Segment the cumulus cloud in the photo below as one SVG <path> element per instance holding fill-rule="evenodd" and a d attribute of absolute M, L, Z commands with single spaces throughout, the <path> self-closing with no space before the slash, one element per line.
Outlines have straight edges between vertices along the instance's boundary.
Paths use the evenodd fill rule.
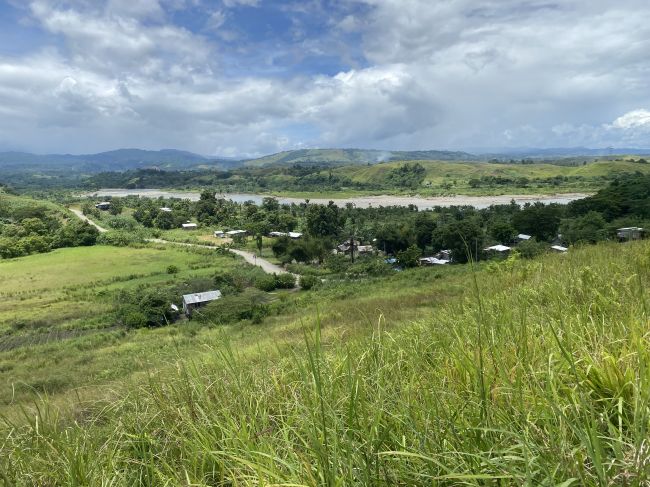
<path fill-rule="evenodd" d="M 619 117 L 613 122 L 612 127 L 620 129 L 628 129 L 645 128 L 650 129 L 650 111 L 645 109 L 639 109 L 637 110 L 631 111 Z"/>
<path fill-rule="evenodd" d="M 218 4 L 189 0 L 108 0 L 102 3 L 85 0 L 33 0 L 23 9 L 27 19 L 47 36 L 41 47 L 20 55 L 0 54 L 0 148 L 76 152 L 131 146 L 154 148 L 174 146 L 210 154 L 255 154 L 305 146 L 346 146 L 403 149 L 596 145 L 650 145 L 650 110 L 650 92 L 646 75 L 650 70 L 650 6 L 642 0 L 568 0 L 561 2 L 530 0 L 447 1 L 411 0 L 348 0 L 331 4 L 323 1 L 285 3 L 274 14 L 286 16 L 290 40 L 281 39 L 282 29 L 260 32 L 258 23 L 251 27 L 250 36 L 270 35 L 251 45 L 236 45 L 244 24 L 236 26 L 238 6 L 272 8 L 257 0 L 224 0 Z M 173 21 L 176 10 L 186 10 L 200 21 L 186 24 Z M 268 43 L 268 66 L 250 54 Z M 305 59 L 314 59 L 307 72 L 296 71 L 292 66 Z M 317 66 L 338 58 L 337 70 Z M 315 26 L 310 19 L 332 16 Z M 237 65 L 235 76 L 225 68 Z"/>

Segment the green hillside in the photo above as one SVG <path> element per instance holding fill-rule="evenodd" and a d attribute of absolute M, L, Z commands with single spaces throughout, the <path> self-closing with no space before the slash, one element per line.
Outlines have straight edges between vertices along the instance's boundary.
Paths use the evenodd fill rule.
<path fill-rule="evenodd" d="M 347 179 L 356 184 L 381 185 L 391 185 L 391 174 L 405 166 L 420 164 L 424 169 L 420 183 L 409 189 L 425 189 L 445 188 L 461 194 L 474 193 L 484 193 L 493 190 L 505 189 L 525 192 L 547 187 L 553 190 L 562 191 L 599 189 L 607 181 L 621 175 L 637 173 L 650 174 L 650 164 L 635 162 L 628 160 L 611 161 L 606 159 L 573 166 L 566 166 L 542 163 L 530 164 L 512 164 L 477 162 L 460 162 L 438 161 L 389 162 L 370 166 L 349 166 L 331 169 L 332 174 Z M 469 183 L 475 179 L 476 185 Z"/>
<path fill-rule="evenodd" d="M 245 161 L 244 165 L 248 167 L 281 166 L 296 164 L 341 165 L 357 165 L 374 164 L 386 161 L 403 160 L 447 160 L 451 161 L 466 160 L 477 160 L 476 156 L 465 152 L 443 151 L 432 150 L 428 151 L 389 151 L 354 149 L 302 149 L 283 152 Z"/>
<path fill-rule="evenodd" d="M 647 290 L 650 283 L 649 242 L 588 246 L 530 261 L 514 259 L 482 264 L 473 272 L 471 266 L 406 271 L 385 279 L 333 284 L 317 292 L 295 295 L 295 305 L 262 325 L 239 325 L 216 328 L 182 325 L 88 342 L 70 341 L 65 349 L 42 347 L 38 355 L 53 364 L 69 362 L 67 377 L 109 367 L 110 387 L 102 386 L 102 373 L 91 376 L 97 386 L 75 391 L 60 387 L 59 394 L 31 406 L 22 398 L 26 410 L 8 409 L 1 431 L 0 473 L 7 485 L 615 485 L 644 485 L 650 478 L 646 444 L 650 422 L 650 366 Z M 13 377 L 32 353 L 1 357 L 6 395 Z M 52 369 L 52 380 L 64 373 Z"/>

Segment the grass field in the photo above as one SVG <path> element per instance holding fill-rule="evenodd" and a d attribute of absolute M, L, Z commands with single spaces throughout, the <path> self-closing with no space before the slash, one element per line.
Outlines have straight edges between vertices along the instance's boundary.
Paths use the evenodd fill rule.
<path fill-rule="evenodd" d="M 650 374 L 648 290 L 650 283 L 649 242 L 574 248 L 566 255 L 548 255 L 536 261 L 511 260 L 481 264 L 474 273 L 469 265 L 401 272 L 385 280 L 333 283 L 319 291 L 285 296 L 284 310 L 260 325 L 242 324 L 226 327 L 173 326 L 151 331 L 143 330 L 79 354 L 85 374 L 97 359 L 110 370 L 124 366 L 122 373 L 109 375 L 111 387 L 63 391 L 35 408 L 22 398 L 27 413 L 21 418 L 8 408 L 0 446 L 0 472 L 8 485 L 643 485 L 650 481 L 650 453 L 647 442 L 650 419 Z M 3 356 L 1 369 L 8 380 L 7 367 L 21 368 L 18 358 Z M 68 363 L 69 374 L 79 373 Z"/>
<path fill-rule="evenodd" d="M 601 160 L 589 162 L 585 165 L 573 166 L 564 166 L 548 164 L 496 164 L 472 162 L 426 161 L 419 162 L 426 170 L 424 185 L 417 190 L 426 194 L 427 190 L 439 194 L 444 184 L 450 185 L 444 190 L 450 193 L 483 195 L 500 194 L 531 194 L 549 192 L 566 192 L 593 191 L 605 185 L 605 178 L 613 178 L 618 175 L 640 172 L 646 174 L 650 173 L 650 164 L 642 164 L 626 160 L 616 161 Z M 403 162 L 392 162 L 366 166 L 349 166 L 332 169 L 332 173 L 345 176 L 356 182 L 368 183 L 382 183 L 390 171 L 404 164 Z M 482 177 L 528 178 L 531 182 L 526 186 L 484 186 L 473 189 L 469 184 L 470 179 Z M 557 184 L 551 184 L 540 181 L 550 178 L 562 177 L 568 179 Z"/>
<path fill-rule="evenodd" d="M 180 248 L 129 248 L 96 246 L 63 249 L 16 259 L 0 261 L 0 382 L 0 404 L 8 404 L 20 397 L 28 397 L 36 392 L 57 392 L 93 381 L 100 377 L 122 376 L 126 362 L 114 360 L 123 353 L 113 348 L 125 345 L 124 352 L 128 350 L 131 336 L 115 324 L 113 296 L 118 290 L 157 286 L 192 277 L 211 277 L 216 271 L 242 264 L 227 256 L 218 256 L 214 252 Z M 174 264 L 180 271 L 173 276 L 166 273 L 167 266 Z"/>

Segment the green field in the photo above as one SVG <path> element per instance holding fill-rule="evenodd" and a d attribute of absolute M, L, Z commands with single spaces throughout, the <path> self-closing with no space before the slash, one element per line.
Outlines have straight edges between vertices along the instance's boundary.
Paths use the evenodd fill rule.
<path fill-rule="evenodd" d="M 127 334 L 124 329 L 116 325 L 113 297 L 118 290 L 133 289 L 143 286 L 150 288 L 192 278 L 210 278 L 218 270 L 228 269 L 241 264 L 228 256 L 218 256 L 212 251 L 177 248 L 130 248 L 96 246 L 64 249 L 0 262 L 0 404 L 9 404 L 17 390 L 19 397 L 27 397 L 36 392 L 57 392 L 88 383 L 100 377 L 114 377 L 123 375 L 126 362 L 114 360 L 122 354 L 121 347 L 134 360 L 143 358 L 126 351 L 135 345 L 131 339 L 138 334 L 134 332 Z M 166 271 L 168 265 L 176 265 L 180 271 L 171 277 Z M 147 343 L 151 339 L 143 333 Z M 12 383 L 18 386 L 13 392 Z"/>
<path fill-rule="evenodd" d="M 535 261 L 513 260 L 480 264 L 474 273 L 470 266 L 405 271 L 382 280 L 331 283 L 318 291 L 284 296 L 284 310 L 263 323 L 199 328 L 191 324 L 125 333 L 95 344 L 71 340 L 59 349 L 40 349 L 48 359 L 37 359 L 33 350 L 20 356 L 3 353 L 1 369 L 6 392 L 17 378 L 32 376 L 30 362 L 41 360 L 49 362 L 51 381 L 62 376 L 70 382 L 34 410 L 24 392 L 18 403 L 28 407 L 24 418 L 10 405 L 0 450 L 0 470 L 10 485 L 339 485 L 645 485 L 650 478 L 647 443 L 650 420 L 650 355 L 648 351 L 648 287 L 650 283 L 650 244 L 643 242 L 573 248 L 568 255 L 549 255 Z M 48 389 L 39 383 L 35 391 Z"/>
<path fill-rule="evenodd" d="M 446 188 L 447 193 L 484 195 L 513 193 L 521 194 L 553 192 L 593 191 L 604 186 L 607 179 L 612 179 L 618 175 L 629 174 L 639 171 L 644 174 L 650 174 L 650 165 L 624 160 L 616 161 L 601 160 L 589 162 L 585 165 L 567 166 L 540 163 L 532 164 L 497 164 L 477 162 L 417 161 L 427 170 L 421 189 L 425 194 L 427 190 L 439 193 L 445 184 L 450 186 Z M 355 182 L 381 184 L 389 172 L 405 164 L 401 161 L 367 166 L 349 166 L 332 169 L 332 174 L 345 176 Z M 513 184 L 501 185 L 485 185 L 473 189 L 469 184 L 470 179 L 482 177 L 526 178 L 530 181 L 527 186 Z M 554 184 L 543 181 L 559 177 L 567 179 Z"/>

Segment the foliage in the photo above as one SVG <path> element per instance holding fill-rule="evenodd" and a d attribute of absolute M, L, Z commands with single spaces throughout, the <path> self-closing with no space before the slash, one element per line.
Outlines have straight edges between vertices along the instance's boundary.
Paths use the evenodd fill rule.
<path fill-rule="evenodd" d="M 225 297 L 207 304 L 205 307 L 201 308 L 195 313 L 196 319 L 202 322 L 219 324 L 222 325 L 250 319 L 259 324 L 268 313 L 268 298 L 266 294 L 256 289 L 250 288 L 239 294 Z"/>
<path fill-rule="evenodd" d="M 299 281 L 299 287 L 304 290 L 310 290 L 317 287 L 321 284 L 321 279 L 316 276 L 310 275 L 301 275 Z"/>
<path fill-rule="evenodd" d="M 412 245 L 405 250 L 397 253 L 397 261 L 399 265 L 405 268 L 411 268 L 416 267 L 419 263 L 419 258 L 421 257 L 422 253 L 421 249 L 415 245 Z"/>
<path fill-rule="evenodd" d="M 478 260 L 484 244 L 484 232 L 480 222 L 474 217 L 461 220 L 453 220 L 447 223 L 441 223 L 434 232 L 433 237 L 434 247 L 441 249 L 446 249 L 451 250 L 453 261 L 460 263 L 464 263 L 468 261 L 470 257 L 474 260 Z"/>
<path fill-rule="evenodd" d="M 560 231 L 564 240 L 569 244 L 584 243 L 595 243 L 606 238 L 607 234 L 606 229 L 606 221 L 600 213 L 592 211 L 584 215 L 571 219 L 566 219 L 562 221 Z"/>

